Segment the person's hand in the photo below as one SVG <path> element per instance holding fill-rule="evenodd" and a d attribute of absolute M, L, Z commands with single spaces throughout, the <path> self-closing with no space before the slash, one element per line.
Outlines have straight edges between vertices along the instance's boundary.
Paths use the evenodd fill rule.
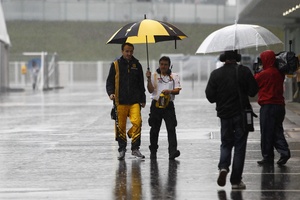
<path fill-rule="evenodd" d="M 141 107 L 144 108 L 146 104 L 147 103 L 140 103 Z"/>
<path fill-rule="evenodd" d="M 114 100 L 115 98 L 115 94 L 112 94 L 109 96 L 110 100 Z"/>
<path fill-rule="evenodd" d="M 165 95 L 171 94 L 171 91 L 173 90 L 164 90 L 161 92 Z"/>
<path fill-rule="evenodd" d="M 147 70 L 146 75 L 146 76 L 148 80 L 151 79 L 151 71 Z"/>

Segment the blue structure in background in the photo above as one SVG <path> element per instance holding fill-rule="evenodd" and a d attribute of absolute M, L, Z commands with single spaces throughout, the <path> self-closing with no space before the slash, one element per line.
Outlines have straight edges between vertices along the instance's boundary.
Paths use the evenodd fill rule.
<path fill-rule="evenodd" d="M 34 58 L 30 60 L 29 59 L 27 66 L 28 70 L 31 70 L 33 65 L 33 62 L 35 62 L 40 69 L 41 67 L 41 58 Z"/>

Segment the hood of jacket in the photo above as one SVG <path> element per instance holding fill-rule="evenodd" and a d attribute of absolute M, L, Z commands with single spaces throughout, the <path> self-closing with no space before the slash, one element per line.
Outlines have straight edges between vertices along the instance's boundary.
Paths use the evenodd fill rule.
<path fill-rule="evenodd" d="M 274 52 L 271 50 L 267 50 L 263 52 L 260 54 L 261 62 L 262 60 L 263 69 L 267 69 L 271 67 L 275 67 L 276 56 Z"/>

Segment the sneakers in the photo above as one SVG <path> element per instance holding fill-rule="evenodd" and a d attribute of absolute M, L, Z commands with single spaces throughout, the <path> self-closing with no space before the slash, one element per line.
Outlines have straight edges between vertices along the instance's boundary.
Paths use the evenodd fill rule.
<path fill-rule="evenodd" d="M 132 155 L 136 157 L 137 158 L 145 158 L 145 156 L 141 154 L 142 153 L 138 150 L 140 149 L 134 149 L 136 150 L 132 150 Z"/>
<path fill-rule="evenodd" d="M 126 150 L 123 150 L 119 152 L 118 160 L 124 160 L 125 156 L 125 154 Z"/>
<path fill-rule="evenodd" d="M 246 185 L 242 182 L 244 181 L 240 181 L 240 183 L 238 184 L 232 184 L 232 189 L 246 189 Z"/>
<path fill-rule="evenodd" d="M 226 169 L 220 169 L 219 176 L 217 181 L 218 185 L 223 187 L 223 185 L 224 187 L 226 183 L 226 179 L 228 172 Z M 246 186 L 241 180 L 239 184 L 232 184 L 232 189 L 246 189 Z"/>
<path fill-rule="evenodd" d="M 132 155 L 138 158 L 145 158 L 145 156 L 141 154 L 139 150 L 137 148 L 136 150 L 132 150 Z M 118 160 L 124 160 L 125 156 L 126 150 L 123 150 L 119 152 Z"/>
<path fill-rule="evenodd" d="M 226 179 L 228 172 L 226 169 L 221 169 L 219 173 L 219 176 L 217 181 L 218 185 L 222 187 L 225 186 L 226 182 Z"/>

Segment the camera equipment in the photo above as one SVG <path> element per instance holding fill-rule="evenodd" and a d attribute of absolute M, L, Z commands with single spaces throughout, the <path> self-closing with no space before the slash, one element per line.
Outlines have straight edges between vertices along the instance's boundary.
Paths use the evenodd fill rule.
<path fill-rule="evenodd" d="M 287 51 L 283 51 L 276 54 L 276 67 L 282 72 L 288 75 L 290 75 L 294 74 L 296 70 L 297 70 L 299 66 L 299 62 L 298 58 L 295 54 L 295 53 L 291 51 L 285 52 Z"/>

